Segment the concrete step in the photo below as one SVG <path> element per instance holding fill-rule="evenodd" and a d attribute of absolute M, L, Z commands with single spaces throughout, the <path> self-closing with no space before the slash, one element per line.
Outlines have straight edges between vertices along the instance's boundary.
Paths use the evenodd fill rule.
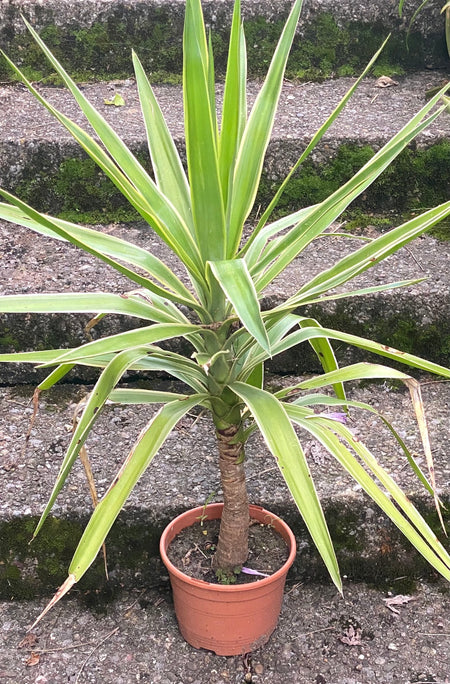
<path fill-rule="evenodd" d="M 86 222 L 118 221 L 135 215 L 110 181 L 103 176 L 93 162 L 85 157 L 69 135 L 21 85 L 2 88 L 0 95 L 0 184 L 45 212 L 79 217 Z M 335 122 L 287 188 L 280 208 L 296 208 L 322 200 L 347 180 L 423 106 L 427 89 L 442 83 L 445 72 L 417 72 L 399 79 L 397 86 L 378 88 L 376 79 L 370 77 L 364 81 L 340 118 Z M 450 184 L 450 117 L 443 115 L 435 122 L 392 165 L 354 205 L 364 212 L 402 212 L 421 207 L 428 207 L 448 199 Z M 353 82 L 350 77 L 318 83 L 285 83 L 271 141 L 267 152 L 260 192 L 256 204 L 266 205 L 278 186 L 319 128 L 326 120 Z M 85 85 L 84 92 L 144 163 L 149 166 L 145 134 L 135 85 L 132 80 Z M 181 86 L 159 86 L 156 92 L 170 129 L 183 155 L 184 139 Z M 87 123 L 70 96 L 64 89 L 46 87 L 41 90 L 51 103 L 83 126 Z M 120 92 L 126 106 L 115 107 L 104 103 Z M 259 83 L 251 82 L 249 86 L 249 105 L 253 102 L 259 89 Z M 217 96 L 219 107 L 223 88 L 219 84 Z"/>
<path fill-rule="evenodd" d="M 425 282 L 396 290 L 309 306 L 301 312 L 316 317 L 324 325 L 374 339 L 392 347 L 422 355 L 431 360 L 446 365 L 450 364 L 449 340 L 450 336 L 450 243 L 424 236 L 359 277 L 350 287 L 354 289 L 414 278 L 428 278 Z M 98 291 L 125 292 L 135 288 L 133 284 L 93 258 L 64 243 L 36 237 L 31 231 L 4 222 L 0 227 L 0 291 L 5 294 L 41 292 Z M 91 315 L 37 315 L 0 314 L 0 348 L 3 352 L 76 346 L 87 341 L 85 326 Z M 360 240 L 330 235 L 311 245 L 267 290 L 263 308 L 272 307 L 296 291 L 311 277 L 335 263 L 346 254 L 360 245 Z M 102 230 L 145 247 L 167 262 L 182 279 L 186 281 L 186 275 L 169 251 L 145 224 L 97 226 Z M 273 372 L 284 374 L 289 373 L 317 372 L 320 368 L 308 345 L 301 345 L 272 360 L 267 367 Z M 46 376 L 42 370 L 38 374 L 31 365 L 0 364 L 0 384 L 34 383 Z M 137 326 L 136 319 L 110 315 L 90 331 L 93 339 Z M 363 353 L 339 343 L 335 345 L 339 361 L 343 363 L 365 358 Z M 72 371 L 71 379 L 92 382 L 96 376 L 89 370 L 77 368 Z M 175 339 L 169 342 L 170 348 L 190 354 L 191 350 Z M 364 233 L 372 237 L 378 233 L 369 227 Z"/>
<path fill-rule="evenodd" d="M 74 408 L 90 387 L 63 385 L 42 396 L 39 413 L 30 435 L 26 452 L 24 446 L 31 414 L 32 387 L 0 388 L 0 489 L 2 496 L 0 507 L 0 599 L 29 598 L 48 593 L 65 578 L 68 565 L 84 525 L 91 512 L 91 501 L 82 465 L 77 462 L 53 509 L 53 513 L 32 545 L 27 543 L 48 498 L 69 440 Z M 162 528 L 179 512 L 204 503 L 212 494 L 215 501 L 221 499 L 214 433 L 209 418 L 186 418 L 169 437 L 135 488 L 108 537 L 108 561 L 111 577 L 110 591 L 120 585 L 135 586 L 150 579 Z M 336 548 L 342 573 L 353 581 L 383 582 L 406 576 L 410 579 L 431 577 L 435 574 L 331 457 L 306 435 L 302 440 Z M 313 547 L 274 461 L 258 435 L 253 436 L 246 450 L 246 466 L 250 501 L 283 516 L 297 535 L 299 550 L 296 572 L 302 580 L 328 581 L 326 571 Z M 99 496 L 105 492 L 139 433 L 152 414 L 151 407 L 108 407 L 101 414 L 87 444 Z M 403 454 L 382 422 L 373 415 L 353 410 L 351 427 L 357 437 L 364 442 L 416 504 L 442 539 L 433 501 L 418 483 Z M 450 503 L 449 431 L 450 385 L 428 377 L 423 382 L 423 396 L 428 420 L 439 494 L 444 504 Z M 391 421 L 424 471 L 426 467 L 408 392 L 379 386 L 351 388 L 351 398 L 370 403 Z M 103 564 L 100 559 L 84 577 L 80 586 L 84 591 L 100 589 L 104 584 Z M 272 378 L 272 386 L 278 388 L 292 379 Z M 169 384 L 152 381 L 152 387 L 170 388 Z M 444 516 L 450 522 L 448 504 Z"/>
<path fill-rule="evenodd" d="M 110 604 L 97 606 L 100 613 L 85 603 L 94 598 L 80 592 L 77 597 L 67 597 L 28 637 L 28 642 L 19 647 L 26 635 L 25 630 L 34 620 L 44 605 L 44 600 L 28 602 L 5 602 L 0 604 L 1 677 L 6 684 L 38 684 L 64 682 L 123 684 L 134 682 L 150 682 L 154 684 L 226 684 L 250 681 L 254 684 L 308 684 L 312 682 L 351 684 L 432 683 L 445 684 L 448 680 L 450 609 L 448 592 L 442 583 L 421 583 L 416 592 L 402 591 L 400 581 L 393 588 L 393 594 L 406 593 L 405 603 L 392 606 L 398 613 L 387 608 L 386 598 L 395 598 L 382 590 L 365 585 L 345 582 L 343 599 L 330 585 L 299 584 L 294 573 L 288 579 L 279 624 L 268 644 L 246 657 L 218 657 L 204 650 L 196 651 L 183 641 L 177 627 L 167 581 L 162 587 L 159 572 L 154 572 L 150 586 L 125 591 Z M 250 672 L 252 680 L 243 677 Z"/>
<path fill-rule="evenodd" d="M 129 77 L 132 72 L 130 48 L 135 48 L 155 81 L 180 79 L 182 59 L 182 35 L 185 1 L 178 0 L 82 0 L 74 4 L 61 0 L 32 1 L 26 0 L 7 1 L 0 7 L 0 42 L 6 53 L 25 67 L 30 75 L 37 80 L 48 77 L 51 72 L 37 51 L 20 18 L 22 13 L 27 17 L 58 56 L 67 63 L 80 79 Z M 432 0 L 413 24 L 408 46 L 406 42 L 407 30 L 417 3 L 405 3 L 403 18 L 398 16 L 398 2 L 383 0 L 357 4 L 335 0 L 305 0 L 297 36 L 288 67 L 289 76 L 311 79 L 353 74 L 366 64 L 388 34 L 393 34 L 380 62 L 385 71 L 401 73 L 405 70 L 448 65 L 440 0 Z M 249 69 L 252 74 L 259 75 L 266 70 L 291 4 L 290 0 L 274 1 L 243 0 L 242 4 L 247 40 L 250 50 Z M 216 66 L 219 73 L 224 73 L 233 0 L 207 0 L 203 3 L 206 23 L 212 32 Z M 2 63 L 0 79 L 4 80 L 12 76 Z"/>

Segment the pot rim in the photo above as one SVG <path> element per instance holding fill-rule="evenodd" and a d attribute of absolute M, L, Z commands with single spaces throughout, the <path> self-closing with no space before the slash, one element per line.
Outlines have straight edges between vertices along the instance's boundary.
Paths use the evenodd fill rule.
<path fill-rule="evenodd" d="M 290 547 L 288 557 L 284 564 L 270 576 L 259 579 L 255 582 L 251 582 L 237 585 L 225 585 L 213 583 L 191 577 L 183 572 L 171 562 L 167 555 L 167 549 L 175 535 L 168 542 L 167 539 L 171 534 L 175 523 L 181 519 L 196 513 L 201 513 L 210 510 L 223 510 L 224 503 L 213 503 L 206 506 L 199 506 L 188 510 L 175 517 L 166 527 L 163 532 L 160 539 L 160 554 L 164 564 L 170 573 L 179 579 L 190 584 L 201 587 L 212 587 L 219 592 L 223 592 L 228 593 L 233 592 L 237 593 L 250 591 L 256 587 L 263 587 L 277 581 L 285 575 L 293 563 L 296 555 L 296 543 L 295 536 L 286 522 L 276 515 L 258 505 L 250 504 L 249 510 L 251 516 L 253 511 L 262 514 L 267 514 L 271 520 L 276 522 L 284 531 L 283 537 Z M 185 525 L 182 529 L 191 525 Z"/>

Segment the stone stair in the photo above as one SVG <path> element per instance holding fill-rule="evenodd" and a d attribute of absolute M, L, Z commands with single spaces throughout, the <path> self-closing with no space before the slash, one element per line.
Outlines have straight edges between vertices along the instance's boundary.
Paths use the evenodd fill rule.
<path fill-rule="evenodd" d="M 17 642 L 62 579 L 91 505 L 82 467 L 77 465 L 39 538 L 28 547 L 33 527 L 47 499 L 68 442 L 74 407 L 95 381 L 93 372 L 72 371 L 68 383 L 42 396 L 39 413 L 24 450 L 30 422 L 32 392 L 44 373 L 24 365 L 0 366 L 0 616 L 5 644 L 0 651 L 0 680 L 13 683 L 105 682 L 222 683 L 242 681 L 244 664 L 240 658 L 216 658 L 202 652 L 190 668 L 191 649 L 178 636 L 157 554 L 158 537 L 167 521 L 183 509 L 203 503 L 213 491 L 220 501 L 212 427 L 206 419 L 186 420 L 165 444 L 127 503 L 108 540 L 109 584 L 104 581 L 99 561 L 79 584 L 78 601 L 70 599 L 37 629 L 43 652 L 36 666 L 24 666 L 30 649 L 17 650 Z M 345 579 L 345 600 L 334 594 L 272 460 L 256 437 L 247 448 L 250 499 L 285 517 L 298 536 L 299 556 L 290 578 L 279 629 L 266 648 L 253 656 L 253 682 L 266 684 L 297 683 L 447 682 L 450 653 L 444 637 L 450 631 L 448 590 L 361 492 L 313 442 L 305 444 Z M 343 3 L 336 0 L 306 0 L 265 165 L 260 201 L 263 205 L 389 31 L 394 34 L 375 74 L 363 83 L 341 117 L 328 132 L 286 193 L 285 210 L 316 202 L 345 180 L 424 105 L 426 92 L 448 78 L 440 0 L 432 1 L 414 23 L 407 52 L 404 41 L 414 4 L 406 2 L 404 19 L 399 18 L 394 0 Z M 82 84 L 85 92 L 136 153 L 146 158 L 146 142 L 128 56 L 133 45 L 143 60 L 181 152 L 183 144 L 180 48 L 184 5 L 183 0 L 45 0 L 0 0 L 0 46 L 27 71 L 53 103 L 78 122 L 84 122 L 65 91 L 55 85 L 22 28 L 20 14 L 27 16 Z M 150 247 L 156 255 L 175 262 L 149 228 L 132 216 L 67 135 L 0 66 L 0 183 L 42 210 L 96 224 L 96 228 Z M 307 309 L 326 325 L 366 336 L 450 366 L 450 246 L 448 224 L 433 236 L 424 236 L 354 282 L 359 287 L 418 277 L 426 281 L 403 289 Z M 450 116 L 441 116 L 373 187 L 344 222 L 368 236 L 418 209 L 448 200 L 450 188 Z M 0 222 L 0 293 L 82 291 L 127 291 L 131 284 L 68 245 L 34 237 L 26 229 Z M 150 413 L 144 408 L 108 406 L 87 446 L 100 494 L 102 495 Z M 88 316 L 0 316 L 0 351 L 77 345 L 85 341 Z M 251 60 L 250 102 L 256 96 L 259 81 L 290 2 L 242 0 Z M 353 426 L 438 531 L 432 500 L 424 495 L 387 430 L 374 417 L 355 412 Z M 433 377 L 421 377 L 440 497 L 450 503 L 449 430 L 450 384 Z M 354 237 L 327 237 L 323 249 L 308 249 L 267 292 L 265 306 L 271 306 L 354 247 Z M 371 403 L 390 420 L 425 469 L 407 389 L 374 385 L 352 388 L 352 398 Z M 281 386 L 287 379 L 319 371 L 312 354 L 302 349 L 268 363 L 271 384 Z M 206 20 L 212 29 L 219 75 L 223 66 L 232 0 L 204 2 Z M 134 321 L 109 316 L 91 331 L 97 337 L 130 328 Z M 414 601 L 393 613 L 382 603 L 387 593 L 414 594 Z M 341 639 L 357 622 L 362 643 L 351 646 Z M 336 349 L 341 363 L 363 358 L 350 349 Z M 399 85 L 380 89 L 376 78 L 390 74 Z M 126 104 L 118 108 L 104 103 L 120 92 Z M 93 620 L 92 605 L 108 614 Z M 167 389 L 168 379 L 161 377 L 154 382 Z M 95 643 L 100 646 L 83 665 Z M 127 375 L 129 383 L 143 380 Z M 143 632 L 150 642 L 146 653 Z"/>
<path fill-rule="evenodd" d="M 27 36 L 21 18 L 22 14 L 39 30 L 52 49 L 72 66 L 72 71 L 90 80 L 98 75 L 123 78 L 131 74 L 131 46 L 139 53 L 146 69 L 152 73 L 155 79 L 175 80 L 180 78 L 184 0 L 84 0 L 74 3 L 63 0 L 1 0 L 0 42 L 11 57 L 20 61 L 36 79 L 48 77 L 50 73 Z M 392 70 L 407 70 L 447 65 L 444 31 L 440 0 L 432 0 L 413 23 L 408 40 L 409 51 L 405 49 L 408 28 L 416 3 L 406 2 L 402 19 L 398 15 L 397 2 L 393 0 L 375 0 L 369 3 L 332 0 L 305 0 L 297 35 L 288 69 L 290 75 L 305 78 L 329 77 L 333 74 L 348 75 L 363 67 L 388 34 L 392 36 L 381 63 Z M 274 47 L 290 7 L 290 0 L 248 0 L 242 3 L 248 43 L 250 47 L 249 66 L 251 73 L 261 75 L 267 67 Z M 223 72 L 227 53 L 227 40 L 233 4 L 231 0 L 209 0 L 204 3 L 205 20 L 212 33 L 217 69 Z M 0 77 L 9 73 L 1 66 Z"/>

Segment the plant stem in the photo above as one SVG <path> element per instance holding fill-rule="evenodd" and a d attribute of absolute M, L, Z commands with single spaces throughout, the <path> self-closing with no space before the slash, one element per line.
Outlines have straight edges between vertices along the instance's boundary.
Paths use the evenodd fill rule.
<path fill-rule="evenodd" d="M 232 425 L 224 429 L 216 431 L 218 441 L 219 457 L 219 464 L 223 493 L 224 503 L 217 549 L 212 563 L 213 569 L 230 570 L 245 563 L 248 555 L 248 540 L 249 514 L 244 465 L 244 454 L 242 442 L 231 443 L 238 430 L 238 425 Z"/>

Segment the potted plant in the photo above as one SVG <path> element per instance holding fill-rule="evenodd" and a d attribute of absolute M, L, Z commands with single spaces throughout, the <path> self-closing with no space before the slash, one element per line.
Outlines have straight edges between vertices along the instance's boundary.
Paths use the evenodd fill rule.
<path fill-rule="evenodd" d="M 312 538 L 338 590 L 342 589 L 337 561 L 324 516 L 294 424 L 313 436 L 342 465 L 438 572 L 450 580 L 450 555 L 401 489 L 345 424 L 345 416 L 352 406 L 374 409 L 347 399 L 344 382 L 372 378 L 402 379 L 411 390 L 430 470 L 429 482 L 407 453 L 411 465 L 439 508 L 418 382 L 403 372 L 382 364 L 359 363 L 339 368 L 330 340 L 338 340 L 394 361 L 450 378 L 450 369 L 366 339 L 323 327 L 319 323 L 296 312 L 306 304 L 409 285 L 410 281 L 336 293 L 336 289 L 414 239 L 450 213 L 449 201 L 373 239 L 310 280 L 281 304 L 263 311 L 259 303 L 266 287 L 311 243 L 324 234 L 355 197 L 361 194 L 408 144 L 445 109 L 442 89 L 351 179 L 324 201 L 274 221 L 268 220 L 292 172 L 305 159 L 345 105 L 361 79 L 357 81 L 313 139 L 249 235 L 243 231 L 256 196 L 282 84 L 285 66 L 301 9 L 301 0 L 295 0 L 264 82 L 248 116 L 246 94 L 246 52 L 239 0 L 235 1 L 221 119 L 217 119 L 212 48 L 206 36 L 200 0 L 187 0 L 184 34 L 183 86 L 187 163 L 185 171 L 148 80 L 135 53 L 133 60 L 154 175 L 154 180 L 78 88 L 29 24 L 31 33 L 80 106 L 97 135 L 98 142 L 50 104 L 8 59 L 8 63 L 36 98 L 61 122 L 184 265 L 187 279 L 182 280 L 150 252 L 106 234 L 39 213 L 6 190 L 0 191 L 6 201 L 0 205 L 1 218 L 71 243 L 91 253 L 127 277 L 139 289 L 126 293 L 22 295 L 0 297 L 1 312 L 69 312 L 118 313 L 145 320 L 146 326 L 89 342 L 74 349 L 60 349 L 0 355 L 0 361 L 37 363 L 55 368 L 38 389 L 45 390 L 64 377 L 75 364 L 98 367 L 101 372 L 81 415 L 52 492 L 35 533 L 42 527 L 80 450 L 106 402 L 161 404 L 135 443 L 93 513 L 73 557 L 68 577 L 50 604 L 57 602 L 89 568 L 134 485 L 178 421 L 196 406 L 210 412 L 216 433 L 224 502 L 217 548 L 212 562 L 215 569 L 227 571 L 246 564 L 249 512 L 245 475 L 245 444 L 252 432 L 259 430 L 273 455 Z M 264 362 L 302 342 L 311 345 L 323 368 L 323 374 L 276 392 L 264 388 Z M 120 387 L 120 379 L 129 368 L 147 373 L 163 370 L 184 384 L 186 392 L 174 393 Z M 179 336 L 191 345 L 187 356 L 163 349 L 158 343 Z M 330 386 L 334 395 L 309 391 Z M 234 648 L 236 652 L 248 649 L 248 644 Z"/>

